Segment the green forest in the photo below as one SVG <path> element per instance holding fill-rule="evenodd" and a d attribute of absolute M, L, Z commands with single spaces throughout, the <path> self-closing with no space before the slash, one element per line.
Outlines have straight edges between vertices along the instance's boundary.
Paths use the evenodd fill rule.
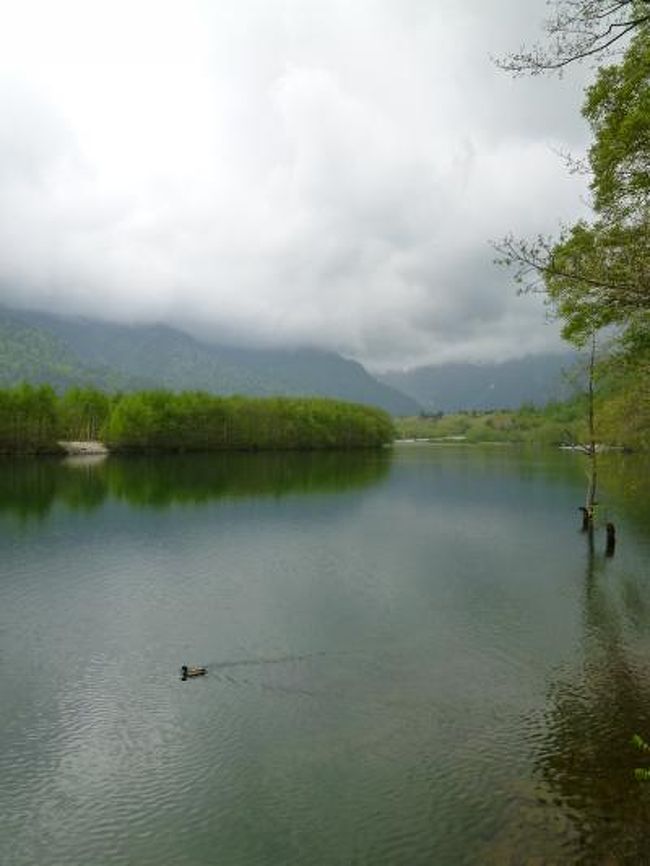
<path fill-rule="evenodd" d="M 138 452 L 193 452 L 223 450 L 308 450 L 369 448 L 380 447 L 394 440 L 394 429 L 390 416 L 381 409 L 322 398 L 287 398 L 218 397 L 198 391 L 177 393 L 161 390 L 146 391 L 121 395 L 109 395 L 94 388 L 73 388 L 59 396 L 51 386 L 22 385 L 0 391 L 0 453 L 55 453 L 60 451 L 59 441 L 100 440 L 113 451 Z"/>

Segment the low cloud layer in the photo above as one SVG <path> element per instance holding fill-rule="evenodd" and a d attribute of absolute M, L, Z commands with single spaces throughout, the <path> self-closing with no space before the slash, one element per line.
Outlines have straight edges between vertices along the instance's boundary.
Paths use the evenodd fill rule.
<path fill-rule="evenodd" d="M 162 321 L 230 342 L 328 347 L 380 369 L 453 360 L 501 359 L 560 347 L 557 324 L 548 323 L 540 301 L 517 297 L 507 273 L 494 266 L 488 241 L 512 230 L 521 235 L 551 231 L 584 211 L 584 181 L 567 175 L 555 150 L 582 151 L 588 134 L 578 112 L 586 73 L 579 70 L 564 79 L 510 80 L 489 58 L 537 37 L 545 2 L 420 0 L 330 0 L 224 0 L 220 2 L 36 2 L 24 0 L 3 11 L 0 44 L 0 303 L 129 321 Z"/>

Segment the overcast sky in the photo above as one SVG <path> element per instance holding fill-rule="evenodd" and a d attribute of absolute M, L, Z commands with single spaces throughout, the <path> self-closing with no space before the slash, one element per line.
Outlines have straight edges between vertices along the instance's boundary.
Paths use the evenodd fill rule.
<path fill-rule="evenodd" d="M 541 301 L 518 297 L 508 273 L 493 265 L 489 240 L 512 230 L 519 236 L 552 231 L 585 212 L 584 180 L 569 176 L 554 150 L 583 151 L 589 136 L 579 110 L 589 70 L 574 69 L 563 78 L 510 79 L 489 58 L 540 37 L 545 0 L 61 0 L 0 0 L 0 303 L 135 322 L 162 321 L 231 342 L 312 345 L 336 350 L 377 370 L 453 360 L 503 359 L 560 347 L 557 324 L 548 324 Z"/>

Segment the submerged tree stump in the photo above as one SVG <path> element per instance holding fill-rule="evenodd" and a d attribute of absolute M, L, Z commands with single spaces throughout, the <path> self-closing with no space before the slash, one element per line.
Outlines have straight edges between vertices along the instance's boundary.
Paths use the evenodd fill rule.
<path fill-rule="evenodd" d="M 581 528 L 582 532 L 587 532 L 591 526 L 593 522 L 593 509 L 581 506 L 577 509 L 582 512 L 582 526 Z"/>

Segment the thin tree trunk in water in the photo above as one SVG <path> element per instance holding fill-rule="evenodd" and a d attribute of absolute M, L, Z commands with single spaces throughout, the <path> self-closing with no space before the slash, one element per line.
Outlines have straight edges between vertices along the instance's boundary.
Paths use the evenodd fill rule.
<path fill-rule="evenodd" d="M 597 490 L 597 461 L 594 404 L 594 382 L 596 347 L 596 332 L 592 333 L 589 366 L 588 391 L 588 413 L 589 443 L 587 452 L 589 459 L 588 482 L 585 506 L 589 521 L 593 521 Z"/>

